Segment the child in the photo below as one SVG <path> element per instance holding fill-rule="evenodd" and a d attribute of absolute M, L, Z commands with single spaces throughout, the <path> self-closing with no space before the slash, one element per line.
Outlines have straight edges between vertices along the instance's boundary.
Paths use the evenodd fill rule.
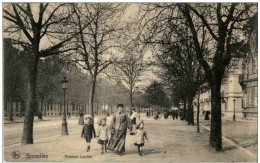
<path fill-rule="evenodd" d="M 146 138 L 147 141 L 148 139 L 148 137 L 146 131 L 144 129 L 144 124 L 143 120 L 140 120 L 138 124 L 137 122 L 136 129 L 137 129 L 136 133 L 136 137 L 137 139 L 135 144 L 133 145 L 136 145 L 138 148 L 138 153 L 141 157 L 143 155 L 142 152 L 142 145 L 143 147 L 145 142 L 144 138 Z"/>
<path fill-rule="evenodd" d="M 84 118 L 84 125 L 82 131 L 81 137 L 84 137 L 85 138 L 87 143 L 88 143 L 87 150 L 88 153 L 90 149 L 90 144 L 91 140 L 93 137 L 93 135 L 95 139 L 96 135 L 92 120 L 92 117 L 89 115 L 85 115 Z"/>
<path fill-rule="evenodd" d="M 101 150 L 102 148 L 101 154 L 103 154 L 103 151 L 105 147 L 105 152 L 107 152 L 108 135 L 108 126 L 106 124 L 106 119 L 105 117 L 101 119 L 101 125 L 99 127 L 97 134 L 98 140 L 98 144 L 101 144 Z"/>

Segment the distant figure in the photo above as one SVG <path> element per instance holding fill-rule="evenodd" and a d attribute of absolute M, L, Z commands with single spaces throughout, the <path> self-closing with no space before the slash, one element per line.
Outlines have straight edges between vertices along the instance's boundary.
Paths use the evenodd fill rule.
<path fill-rule="evenodd" d="M 175 110 L 175 117 L 177 121 L 178 119 L 178 110 Z"/>
<path fill-rule="evenodd" d="M 171 110 L 171 115 L 173 119 L 174 120 L 176 116 L 175 115 L 175 111 L 173 110 Z"/>
<path fill-rule="evenodd" d="M 147 119 L 149 115 L 148 109 L 146 112 Z"/>
<path fill-rule="evenodd" d="M 210 111 L 206 111 L 205 114 L 205 120 L 209 120 Z"/>
<path fill-rule="evenodd" d="M 154 118 L 156 120 L 160 119 L 159 118 L 159 115 L 157 111 L 155 111 Z"/>
<path fill-rule="evenodd" d="M 135 109 L 134 107 L 133 110 L 131 114 L 130 118 L 132 122 L 132 125 L 136 125 L 136 121 L 137 115 L 138 114 Z"/>
<path fill-rule="evenodd" d="M 164 114 L 164 119 L 168 119 L 168 111 L 165 111 Z"/>
<path fill-rule="evenodd" d="M 79 113 L 80 118 L 79 116 L 79 122 L 78 123 L 79 125 L 83 125 L 84 123 L 83 113 L 81 109 Z"/>
<path fill-rule="evenodd" d="M 38 116 L 38 120 L 42 120 L 42 113 L 43 112 L 39 111 Z"/>
<path fill-rule="evenodd" d="M 72 113 L 68 112 L 68 118 L 71 118 L 71 114 Z"/>

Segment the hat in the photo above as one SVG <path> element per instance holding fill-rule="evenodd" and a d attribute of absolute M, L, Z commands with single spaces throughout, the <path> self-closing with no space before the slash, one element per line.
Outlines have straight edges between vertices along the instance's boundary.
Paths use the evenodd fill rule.
<path fill-rule="evenodd" d="M 87 114 L 85 115 L 84 116 L 84 124 L 85 124 L 89 123 L 86 121 L 86 118 L 90 118 L 90 120 L 91 118 L 90 123 L 93 123 L 93 119 L 91 115 Z"/>
<path fill-rule="evenodd" d="M 124 107 L 124 105 L 122 104 L 118 104 L 117 107 Z"/>
<path fill-rule="evenodd" d="M 141 119 L 142 120 L 137 121 L 136 125 L 136 129 L 138 129 L 140 125 L 141 124 L 145 122 Z"/>
<path fill-rule="evenodd" d="M 97 124 L 100 125 L 101 125 L 102 121 L 107 119 L 106 116 L 102 116 L 97 120 Z"/>
<path fill-rule="evenodd" d="M 84 119 L 88 118 L 92 118 L 92 116 L 88 114 L 86 114 L 85 116 L 84 114 Z"/>

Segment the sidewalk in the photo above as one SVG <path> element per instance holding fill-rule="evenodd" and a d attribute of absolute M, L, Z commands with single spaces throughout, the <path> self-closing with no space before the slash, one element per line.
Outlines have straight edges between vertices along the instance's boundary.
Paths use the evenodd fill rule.
<path fill-rule="evenodd" d="M 251 121 L 247 121 L 239 119 L 236 120 L 238 121 L 233 121 L 232 117 L 227 117 L 223 118 L 222 116 L 222 135 L 228 138 L 240 146 L 252 152 L 256 155 L 257 155 L 258 140 L 257 139 L 258 134 L 257 130 L 258 130 L 257 126 L 257 122 Z M 204 120 L 204 117 L 200 116 L 200 124 L 204 125 L 210 128 L 210 120 Z M 196 125 L 196 116 L 194 121 L 195 123 Z"/>
<path fill-rule="evenodd" d="M 136 147 L 134 146 L 135 136 L 127 134 L 125 155 L 121 156 L 109 151 L 108 153 L 101 155 L 100 145 L 98 144 L 96 139 L 92 140 L 91 145 L 91 152 L 86 152 L 86 141 L 80 137 L 81 130 L 71 133 L 67 136 L 59 136 L 46 139 L 40 139 L 35 141 L 35 144 L 23 146 L 17 145 L 8 147 L 4 147 L 4 160 L 7 161 L 17 161 L 15 162 L 24 161 L 38 161 L 77 162 L 110 161 L 108 162 L 122 161 L 149 162 L 153 161 L 160 162 L 192 162 L 196 161 L 203 162 L 238 162 L 236 161 L 245 162 L 255 162 L 257 160 L 248 155 L 241 150 L 233 147 L 233 146 L 223 141 L 224 152 L 216 152 L 208 147 L 209 133 L 206 129 L 201 128 L 201 133 L 196 133 L 196 126 L 188 126 L 184 121 L 168 119 L 169 120 L 154 120 L 151 118 L 143 118 L 145 121 L 145 128 L 148 134 L 149 140 L 143 148 L 144 157 L 138 156 Z M 11 154 L 15 150 L 21 152 L 21 157 L 18 159 L 14 159 Z M 48 155 L 48 158 L 43 158 L 43 155 Z M 33 158 L 35 155 L 42 158 Z"/>

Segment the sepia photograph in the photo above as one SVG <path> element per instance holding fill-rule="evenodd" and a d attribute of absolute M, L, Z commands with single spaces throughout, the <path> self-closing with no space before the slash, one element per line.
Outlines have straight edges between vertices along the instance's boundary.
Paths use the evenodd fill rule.
<path fill-rule="evenodd" d="M 2 153 L 2 162 L 258 162 L 258 2 L 162 2 L 61 2 L 14 2 L 2 2 Z"/>

